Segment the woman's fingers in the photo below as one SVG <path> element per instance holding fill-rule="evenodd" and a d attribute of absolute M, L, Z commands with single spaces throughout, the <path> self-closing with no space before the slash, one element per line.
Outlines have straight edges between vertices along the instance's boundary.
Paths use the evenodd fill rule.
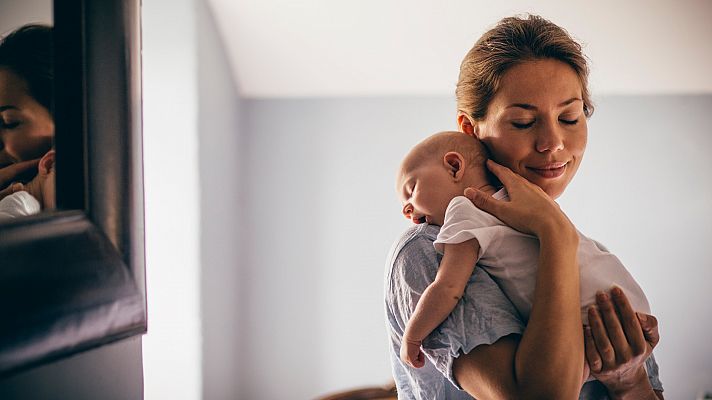
<path fill-rule="evenodd" d="M 632 356 L 632 351 L 625 334 L 616 310 L 608 294 L 604 292 L 599 292 L 596 297 L 597 304 L 608 334 L 608 337 L 613 347 L 614 355 L 619 363 L 624 363 L 629 361 Z"/>
<path fill-rule="evenodd" d="M 489 195 L 475 188 L 465 188 L 464 195 L 471 200 L 476 207 L 480 209 L 496 216 L 500 216 L 501 214 L 500 202 L 496 200 Z M 517 175 L 513 173 L 510 169 L 499 164 L 491 160 L 487 160 L 487 166 L 507 189 L 509 191 L 511 191 L 513 185 L 513 181 L 517 179 Z"/>
<path fill-rule="evenodd" d="M 595 307 L 591 306 L 588 311 L 589 324 L 594 343 L 602 361 L 603 368 L 609 368 L 615 364 L 615 352 L 609 338 L 601 316 Z"/>
<path fill-rule="evenodd" d="M 637 316 L 630 303 L 622 290 L 618 286 L 611 289 L 611 295 L 618 313 L 623 330 L 633 356 L 638 356 L 644 354 L 648 348 Z"/>
<path fill-rule="evenodd" d="M 658 344 L 660 337 L 658 327 L 658 323 L 657 318 L 653 316 L 648 314 L 640 313 L 636 313 L 646 341 L 653 349 Z"/>
<path fill-rule="evenodd" d="M 468 199 L 470 199 L 477 208 L 496 216 L 500 215 L 499 209 L 500 201 L 496 200 L 491 196 L 475 188 L 469 187 L 465 189 L 464 194 Z"/>
<path fill-rule="evenodd" d="M 491 172 L 500 180 L 500 182 L 506 186 L 515 179 L 519 177 L 515 173 L 508 168 L 490 159 L 486 160 L 486 165 Z"/>
<path fill-rule="evenodd" d="M 32 168 L 37 168 L 39 162 L 39 158 L 34 160 L 22 161 L 17 163 L 11 164 L 0 169 L 0 186 L 3 186 L 12 181 L 21 173 Z"/>
<path fill-rule="evenodd" d="M 599 373 L 602 368 L 602 361 L 593 338 L 590 326 L 584 326 L 584 332 L 585 352 L 589 367 L 593 373 Z"/>

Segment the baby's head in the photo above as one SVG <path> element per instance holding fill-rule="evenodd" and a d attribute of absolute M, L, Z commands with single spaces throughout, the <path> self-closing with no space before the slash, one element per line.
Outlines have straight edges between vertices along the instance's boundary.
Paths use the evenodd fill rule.
<path fill-rule="evenodd" d="M 454 197 L 463 195 L 464 189 L 468 187 L 474 187 L 493 195 L 495 188 L 491 183 L 485 164 L 488 157 L 487 151 L 478 139 L 462 133 L 449 131 L 435 134 L 418 143 L 406 156 L 402 162 L 396 179 L 396 190 L 403 205 L 402 214 L 415 223 L 443 224 L 447 206 Z"/>

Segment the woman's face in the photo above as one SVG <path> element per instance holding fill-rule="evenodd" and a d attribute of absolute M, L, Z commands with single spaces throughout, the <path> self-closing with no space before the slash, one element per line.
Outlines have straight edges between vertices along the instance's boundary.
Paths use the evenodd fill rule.
<path fill-rule="evenodd" d="M 581 84 L 574 70 L 568 65 L 557 60 L 546 59 L 525 62 L 509 69 L 502 78 L 499 89 L 489 105 L 485 119 L 473 124 L 475 135 L 482 140 L 491 152 L 493 159 L 539 186 L 553 199 L 561 195 L 577 171 L 585 150 L 587 139 L 587 121 L 584 115 Z"/>
<path fill-rule="evenodd" d="M 54 133 L 54 123 L 49 111 L 30 96 L 27 86 L 24 80 L 10 70 L 0 67 L 0 168 L 15 162 L 40 158 L 51 148 L 52 140 Z"/>

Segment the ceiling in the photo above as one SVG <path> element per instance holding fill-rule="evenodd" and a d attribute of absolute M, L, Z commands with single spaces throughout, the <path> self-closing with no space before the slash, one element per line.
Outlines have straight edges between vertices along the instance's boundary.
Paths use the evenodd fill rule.
<path fill-rule="evenodd" d="M 594 95 L 621 94 L 712 93 L 712 0 L 664 1 L 660 0 L 540 1 L 533 7 L 527 1 L 512 0 L 498 1 L 374 0 L 208 0 L 225 45 L 239 90 L 247 98 L 273 97 L 441 95 L 453 95 L 461 59 L 480 35 L 502 17 L 525 12 L 540 14 L 565 28 L 584 45 L 585 52 L 592 61 L 591 89 Z"/>

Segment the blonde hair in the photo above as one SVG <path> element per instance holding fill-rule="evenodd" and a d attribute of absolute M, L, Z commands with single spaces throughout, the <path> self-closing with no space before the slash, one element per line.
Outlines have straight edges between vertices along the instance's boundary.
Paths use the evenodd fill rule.
<path fill-rule="evenodd" d="M 537 15 L 528 15 L 527 18 L 516 16 L 502 19 L 496 26 L 485 33 L 467 54 L 461 64 L 456 93 L 458 112 L 464 113 L 475 120 L 484 119 L 490 102 L 497 92 L 501 79 L 509 68 L 525 61 L 548 59 L 558 60 L 567 64 L 575 71 L 581 84 L 584 115 L 589 118 L 594 112 L 588 89 L 589 68 L 581 47 L 563 28 Z"/>

